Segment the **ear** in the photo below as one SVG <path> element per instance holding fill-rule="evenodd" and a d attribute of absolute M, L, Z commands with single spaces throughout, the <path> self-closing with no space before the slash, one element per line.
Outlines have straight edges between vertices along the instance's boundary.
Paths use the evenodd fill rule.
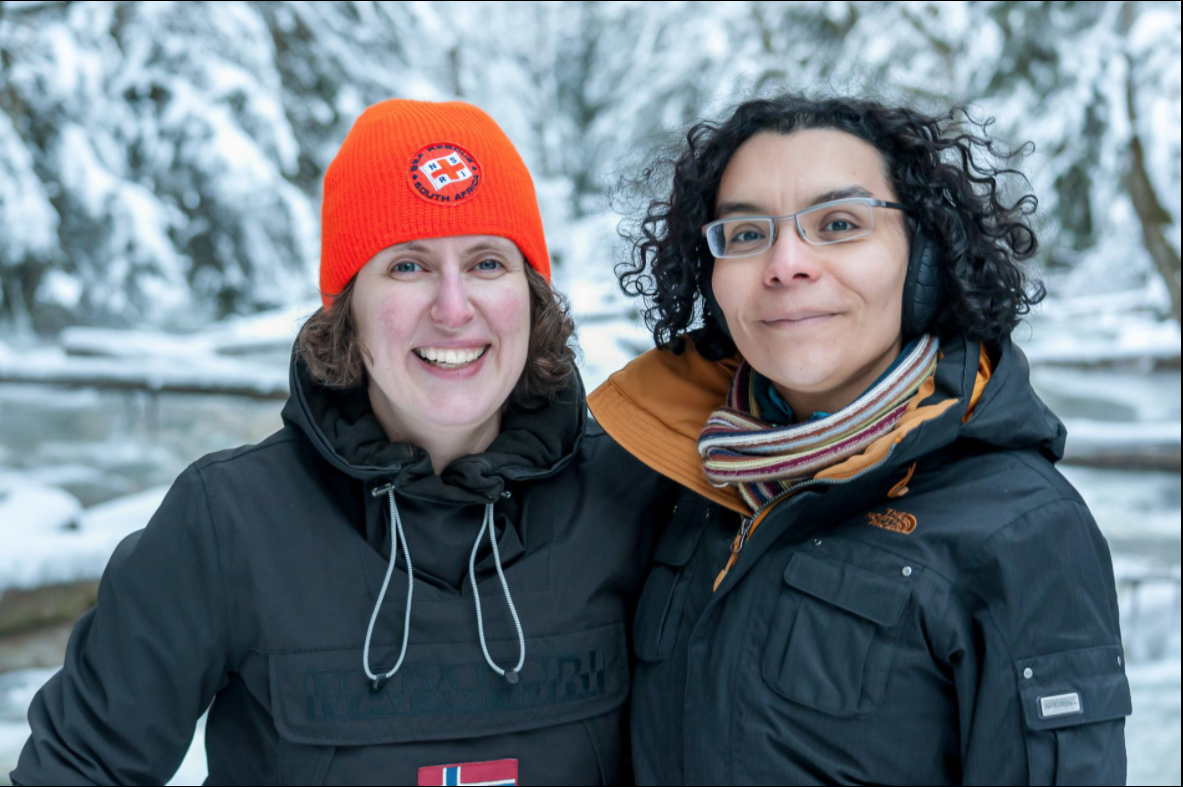
<path fill-rule="evenodd" d="M 931 328 L 940 309 L 943 296 L 941 282 L 939 252 L 936 242 L 925 233 L 918 223 L 909 218 L 908 223 L 912 231 L 911 245 L 903 294 L 901 321 L 901 330 L 905 341 L 925 333 Z"/>

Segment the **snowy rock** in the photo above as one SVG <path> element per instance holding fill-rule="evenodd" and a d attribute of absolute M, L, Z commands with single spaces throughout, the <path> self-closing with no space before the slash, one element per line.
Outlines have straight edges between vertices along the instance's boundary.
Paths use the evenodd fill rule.
<path fill-rule="evenodd" d="M 0 592 L 9 587 L 32 588 L 40 585 L 98 579 L 115 547 L 126 535 L 145 526 L 164 498 L 168 487 L 160 487 L 83 510 L 74 497 L 58 489 L 34 483 L 10 473 L 0 478 L 0 534 L 6 547 L 0 553 Z"/>

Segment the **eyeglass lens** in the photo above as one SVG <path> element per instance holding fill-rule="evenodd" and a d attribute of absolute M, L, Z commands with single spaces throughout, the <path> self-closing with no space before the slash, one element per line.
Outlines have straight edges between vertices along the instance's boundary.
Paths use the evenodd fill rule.
<path fill-rule="evenodd" d="M 873 212 L 871 205 L 861 202 L 849 202 L 831 205 L 824 205 L 798 214 L 797 219 L 808 243 L 816 245 L 826 245 L 855 239 L 872 232 Z M 716 257 L 743 256 L 761 253 L 772 245 L 773 227 L 771 218 L 762 217 L 757 219 L 741 218 L 721 222 L 708 229 L 707 240 L 712 252 Z"/>

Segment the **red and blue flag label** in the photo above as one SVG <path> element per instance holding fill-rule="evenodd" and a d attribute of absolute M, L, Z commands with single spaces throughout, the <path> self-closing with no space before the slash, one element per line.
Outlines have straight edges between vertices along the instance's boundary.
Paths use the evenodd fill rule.
<path fill-rule="evenodd" d="M 421 767 L 418 772 L 418 785 L 518 785 L 518 759 L 503 759 L 501 760 Z"/>

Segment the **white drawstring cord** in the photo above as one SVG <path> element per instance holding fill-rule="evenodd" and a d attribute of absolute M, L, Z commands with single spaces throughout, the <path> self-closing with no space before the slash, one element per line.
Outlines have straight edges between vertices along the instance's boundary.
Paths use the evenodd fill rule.
<path fill-rule="evenodd" d="M 411 615 L 413 587 L 413 570 L 406 539 L 396 505 L 392 484 L 387 490 L 390 507 L 391 529 L 391 546 L 389 563 L 383 584 L 377 600 L 367 629 L 363 654 L 363 665 L 367 676 L 372 682 L 372 690 L 379 691 L 386 681 L 395 674 L 402 664 L 406 653 Z M 381 605 L 389 585 L 395 564 L 396 547 L 401 542 L 407 573 L 407 598 L 402 643 L 399 656 L 395 664 L 388 672 L 381 676 L 375 674 L 371 671 L 368 658 L 372 634 Z"/>
<path fill-rule="evenodd" d="M 492 670 L 512 684 L 518 683 L 520 670 L 524 664 L 525 654 L 524 633 L 510 593 L 501 562 L 493 524 L 493 504 L 487 504 L 481 528 L 474 543 L 469 562 L 469 575 L 473 591 L 480 645 L 486 661 Z M 409 636 L 413 589 L 413 570 L 406 539 L 401 520 L 395 501 L 393 486 L 386 488 L 390 505 L 391 533 L 391 548 L 387 571 L 368 626 L 363 651 L 363 667 L 374 691 L 380 690 L 388 679 L 398 671 L 405 658 Z M 486 528 L 489 532 L 495 566 L 518 636 L 520 653 L 517 665 L 509 673 L 495 664 L 488 650 L 483 627 L 483 618 L 475 575 L 475 557 Z M 382 602 L 389 586 L 395 564 L 396 548 L 400 543 L 407 569 L 408 584 L 406 609 L 401 650 L 395 665 L 383 675 L 377 675 L 371 671 L 369 663 L 369 652 L 372 635 Z"/>
<path fill-rule="evenodd" d="M 511 684 L 517 684 L 525 656 L 525 647 L 523 630 L 506 581 L 500 559 L 493 523 L 493 504 L 487 504 L 483 524 L 474 543 L 469 562 L 469 574 L 474 598 L 480 643 L 485 659 L 492 670 L 504 677 Z M 484 634 L 482 613 L 475 575 L 475 560 L 480 541 L 487 528 L 489 532 L 496 570 L 518 635 L 520 654 L 518 662 L 511 672 L 507 672 L 495 664 L 489 653 Z"/>

